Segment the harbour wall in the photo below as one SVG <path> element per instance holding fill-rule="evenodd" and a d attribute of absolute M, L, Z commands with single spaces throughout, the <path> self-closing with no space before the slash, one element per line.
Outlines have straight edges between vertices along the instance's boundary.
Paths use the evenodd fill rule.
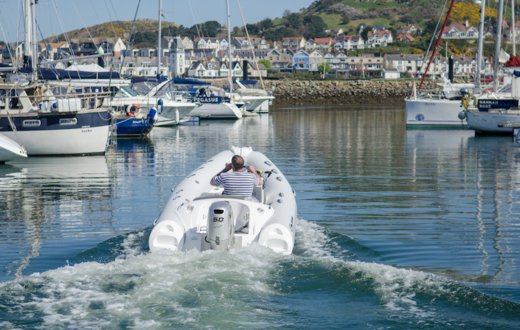
<path fill-rule="evenodd" d="M 282 79 L 278 80 L 264 80 L 265 89 L 272 91 L 275 97 L 274 104 L 372 104 L 374 105 L 383 103 L 388 104 L 404 105 L 405 98 L 412 94 L 414 81 L 401 79 L 397 80 L 385 80 L 381 79 L 365 80 L 325 80 Z M 437 93 L 441 90 L 434 81 L 426 80 L 421 90 L 423 94 L 426 92 Z M 222 87 L 228 83 L 227 79 L 217 79 L 207 81 L 215 85 Z M 419 81 L 415 81 L 418 87 Z"/>
<path fill-rule="evenodd" d="M 404 99 L 412 94 L 413 86 L 413 81 L 409 80 L 299 80 L 286 79 L 282 80 L 265 81 L 266 89 L 274 91 L 275 103 L 280 104 L 290 103 L 297 104 L 377 104 L 383 103 L 388 104 L 404 104 Z M 423 86 L 423 90 L 435 90 L 437 87 L 434 82 L 430 81 Z"/>

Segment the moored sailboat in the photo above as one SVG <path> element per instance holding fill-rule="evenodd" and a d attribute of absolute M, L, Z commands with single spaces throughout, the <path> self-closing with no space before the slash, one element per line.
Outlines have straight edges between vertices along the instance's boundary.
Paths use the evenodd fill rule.
<path fill-rule="evenodd" d="M 36 0 L 24 0 L 25 18 L 24 70 L 28 75 L 18 73 L 10 76 L 0 83 L 0 132 L 25 147 L 29 156 L 40 155 L 69 155 L 104 154 L 108 145 L 111 132 L 112 117 L 109 108 L 102 107 L 102 99 L 108 95 L 101 93 L 88 92 L 72 93 L 54 88 L 44 81 L 38 79 L 38 58 L 35 40 L 36 30 L 35 16 L 36 12 Z"/>
<path fill-rule="evenodd" d="M 418 95 L 415 84 L 413 86 L 413 94 L 405 99 L 406 119 L 406 123 L 407 127 L 425 127 L 448 128 L 465 128 L 464 122 L 458 116 L 461 109 L 461 101 L 463 94 L 474 88 L 474 84 L 453 84 L 451 74 L 453 65 L 453 61 L 449 58 L 448 67 L 448 77 L 443 77 L 445 78 L 442 84 L 442 91 L 433 97 L 432 95 L 422 96 Z M 439 33 L 431 55 L 424 72 L 419 85 L 419 89 L 421 89 L 439 45 L 455 1 L 451 0 L 447 13 Z"/>
<path fill-rule="evenodd" d="M 513 134 L 515 127 L 520 127 L 520 110 L 519 106 L 520 94 L 520 71 L 515 70 L 511 73 L 512 81 L 510 86 L 504 86 L 502 90 L 498 90 L 498 85 L 499 63 L 501 50 L 502 30 L 502 24 L 497 24 L 495 47 L 495 53 L 493 66 L 494 80 L 494 86 L 492 90 L 478 95 L 467 95 L 463 101 L 464 110 L 460 115 L 466 119 L 468 128 L 469 128 L 480 134 Z M 503 0 L 499 0 L 498 5 L 498 22 L 502 22 L 503 8 Z"/>

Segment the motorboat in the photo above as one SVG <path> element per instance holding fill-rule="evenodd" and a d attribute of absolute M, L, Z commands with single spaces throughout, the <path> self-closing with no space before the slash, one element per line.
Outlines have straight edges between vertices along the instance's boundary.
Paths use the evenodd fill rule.
<path fill-rule="evenodd" d="M 105 98 L 103 102 L 103 106 L 110 107 L 115 110 L 124 109 L 135 104 L 139 105 L 144 110 L 154 108 L 157 110 L 157 118 L 155 126 L 174 126 L 179 124 L 183 119 L 187 118 L 190 112 L 198 105 L 179 96 L 170 98 L 166 97 L 158 97 L 150 94 L 142 95 L 132 88 L 131 80 L 125 79 L 69 79 L 67 80 L 60 80 L 52 81 L 52 84 L 65 87 L 70 89 L 85 88 L 90 88 L 92 91 L 109 93 L 109 97 Z M 73 68 L 80 68 L 84 72 L 87 68 L 80 66 L 74 66 Z M 102 73 L 103 68 L 98 67 L 97 70 Z M 91 65 L 87 69 L 95 70 Z M 69 67 L 65 71 L 69 71 L 74 70 Z"/>
<path fill-rule="evenodd" d="M 255 244 L 269 248 L 281 254 L 291 254 L 294 246 L 297 206 L 294 191 L 282 172 L 263 154 L 248 147 L 233 147 L 215 155 L 186 177 L 173 189 L 169 199 L 155 223 L 149 238 L 149 247 L 151 252 L 162 250 L 184 251 L 193 250 L 203 251 L 208 250 L 224 250 L 243 247 Z M 252 165 L 261 173 L 263 184 L 256 187 L 252 197 L 229 196 L 222 194 L 224 188 L 212 186 L 209 181 L 229 162 L 233 155 L 242 155 L 246 165 Z"/>
<path fill-rule="evenodd" d="M 192 101 L 200 105 L 190 112 L 190 117 L 197 117 L 201 119 L 239 119 L 243 117 L 244 113 L 232 99 L 226 96 L 220 95 L 223 93 L 216 92 L 215 88 L 211 86 L 209 86 L 202 88 L 197 89 L 197 93 Z"/>
<path fill-rule="evenodd" d="M 236 93 L 240 95 L 241 100 L 244 104 L 246 111 L 260 113 L 269 113 L 269 108 L 275 98 L 272 94 L 264 89 L 255 87 L 258 82 L 251 80 L 243 80 L 241 81 L 237 79 L 235 82 L 237 86 L 234 89 Z"/>
<path fill-rule="evenodd" d="M 147 114 L 142 113 L 138 104 L 133 104 L 128 106 L 125 110 L 116 110 L 113 115 L 114 117 L 114 122 L 116 126 L 116 133 L 118 137 L 137 136 L 144 136 L 150 133 L 157 121 L 157 108 L 151 108 Z"/>
<path fill-rule="evenodd" d="M 2 134 L 0 134 L 0 164 L 14 159 L 23 158 L 27 157 L 27 153 L 24 147 L 18 144 L 18 143 Z"/>
<path fill-rule="evenodd" d="M 237 94 L 233 99 L 227 96 L 225 91 L 221 88 L 213 86 L 206 82 L 200 80 L 174 77 L 175 78 L 162 82 L 151 89 L 145 96 L 159 98 L 163 100 L 186 99 L 192 102 L 195 106 L 188 115 L 190 117 L 196 117 L 202 119 L 241 119 L 244 113 L 240 107 L 244 105 Z"/>

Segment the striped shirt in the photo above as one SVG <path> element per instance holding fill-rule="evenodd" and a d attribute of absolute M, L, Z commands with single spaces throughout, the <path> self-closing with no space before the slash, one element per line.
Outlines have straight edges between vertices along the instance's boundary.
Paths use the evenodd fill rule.
<path fill-rule="evenodd" d="M 234 171 L 230 170 L 230 171 L 222 173 L 214 177 L 214 181 L 216 185 L 222 185 L 224 188 L 223 195 L 244 196 L 248 197 L 252 196 L 253 190 L 257 182 L 257 177 L 252 173 L 246 170 L 242 171 Z"/>

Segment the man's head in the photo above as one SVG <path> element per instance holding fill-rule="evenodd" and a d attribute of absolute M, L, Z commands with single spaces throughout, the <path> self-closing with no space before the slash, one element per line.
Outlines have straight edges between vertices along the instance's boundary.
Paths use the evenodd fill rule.
<path fill-rule="evenodd" d="M 241 156 L 237 155 L 234 155 L 231 160 L 232 164 L 234 170 L 240 170 L 243 168 L 244 164 L 244 160 Z"/>

